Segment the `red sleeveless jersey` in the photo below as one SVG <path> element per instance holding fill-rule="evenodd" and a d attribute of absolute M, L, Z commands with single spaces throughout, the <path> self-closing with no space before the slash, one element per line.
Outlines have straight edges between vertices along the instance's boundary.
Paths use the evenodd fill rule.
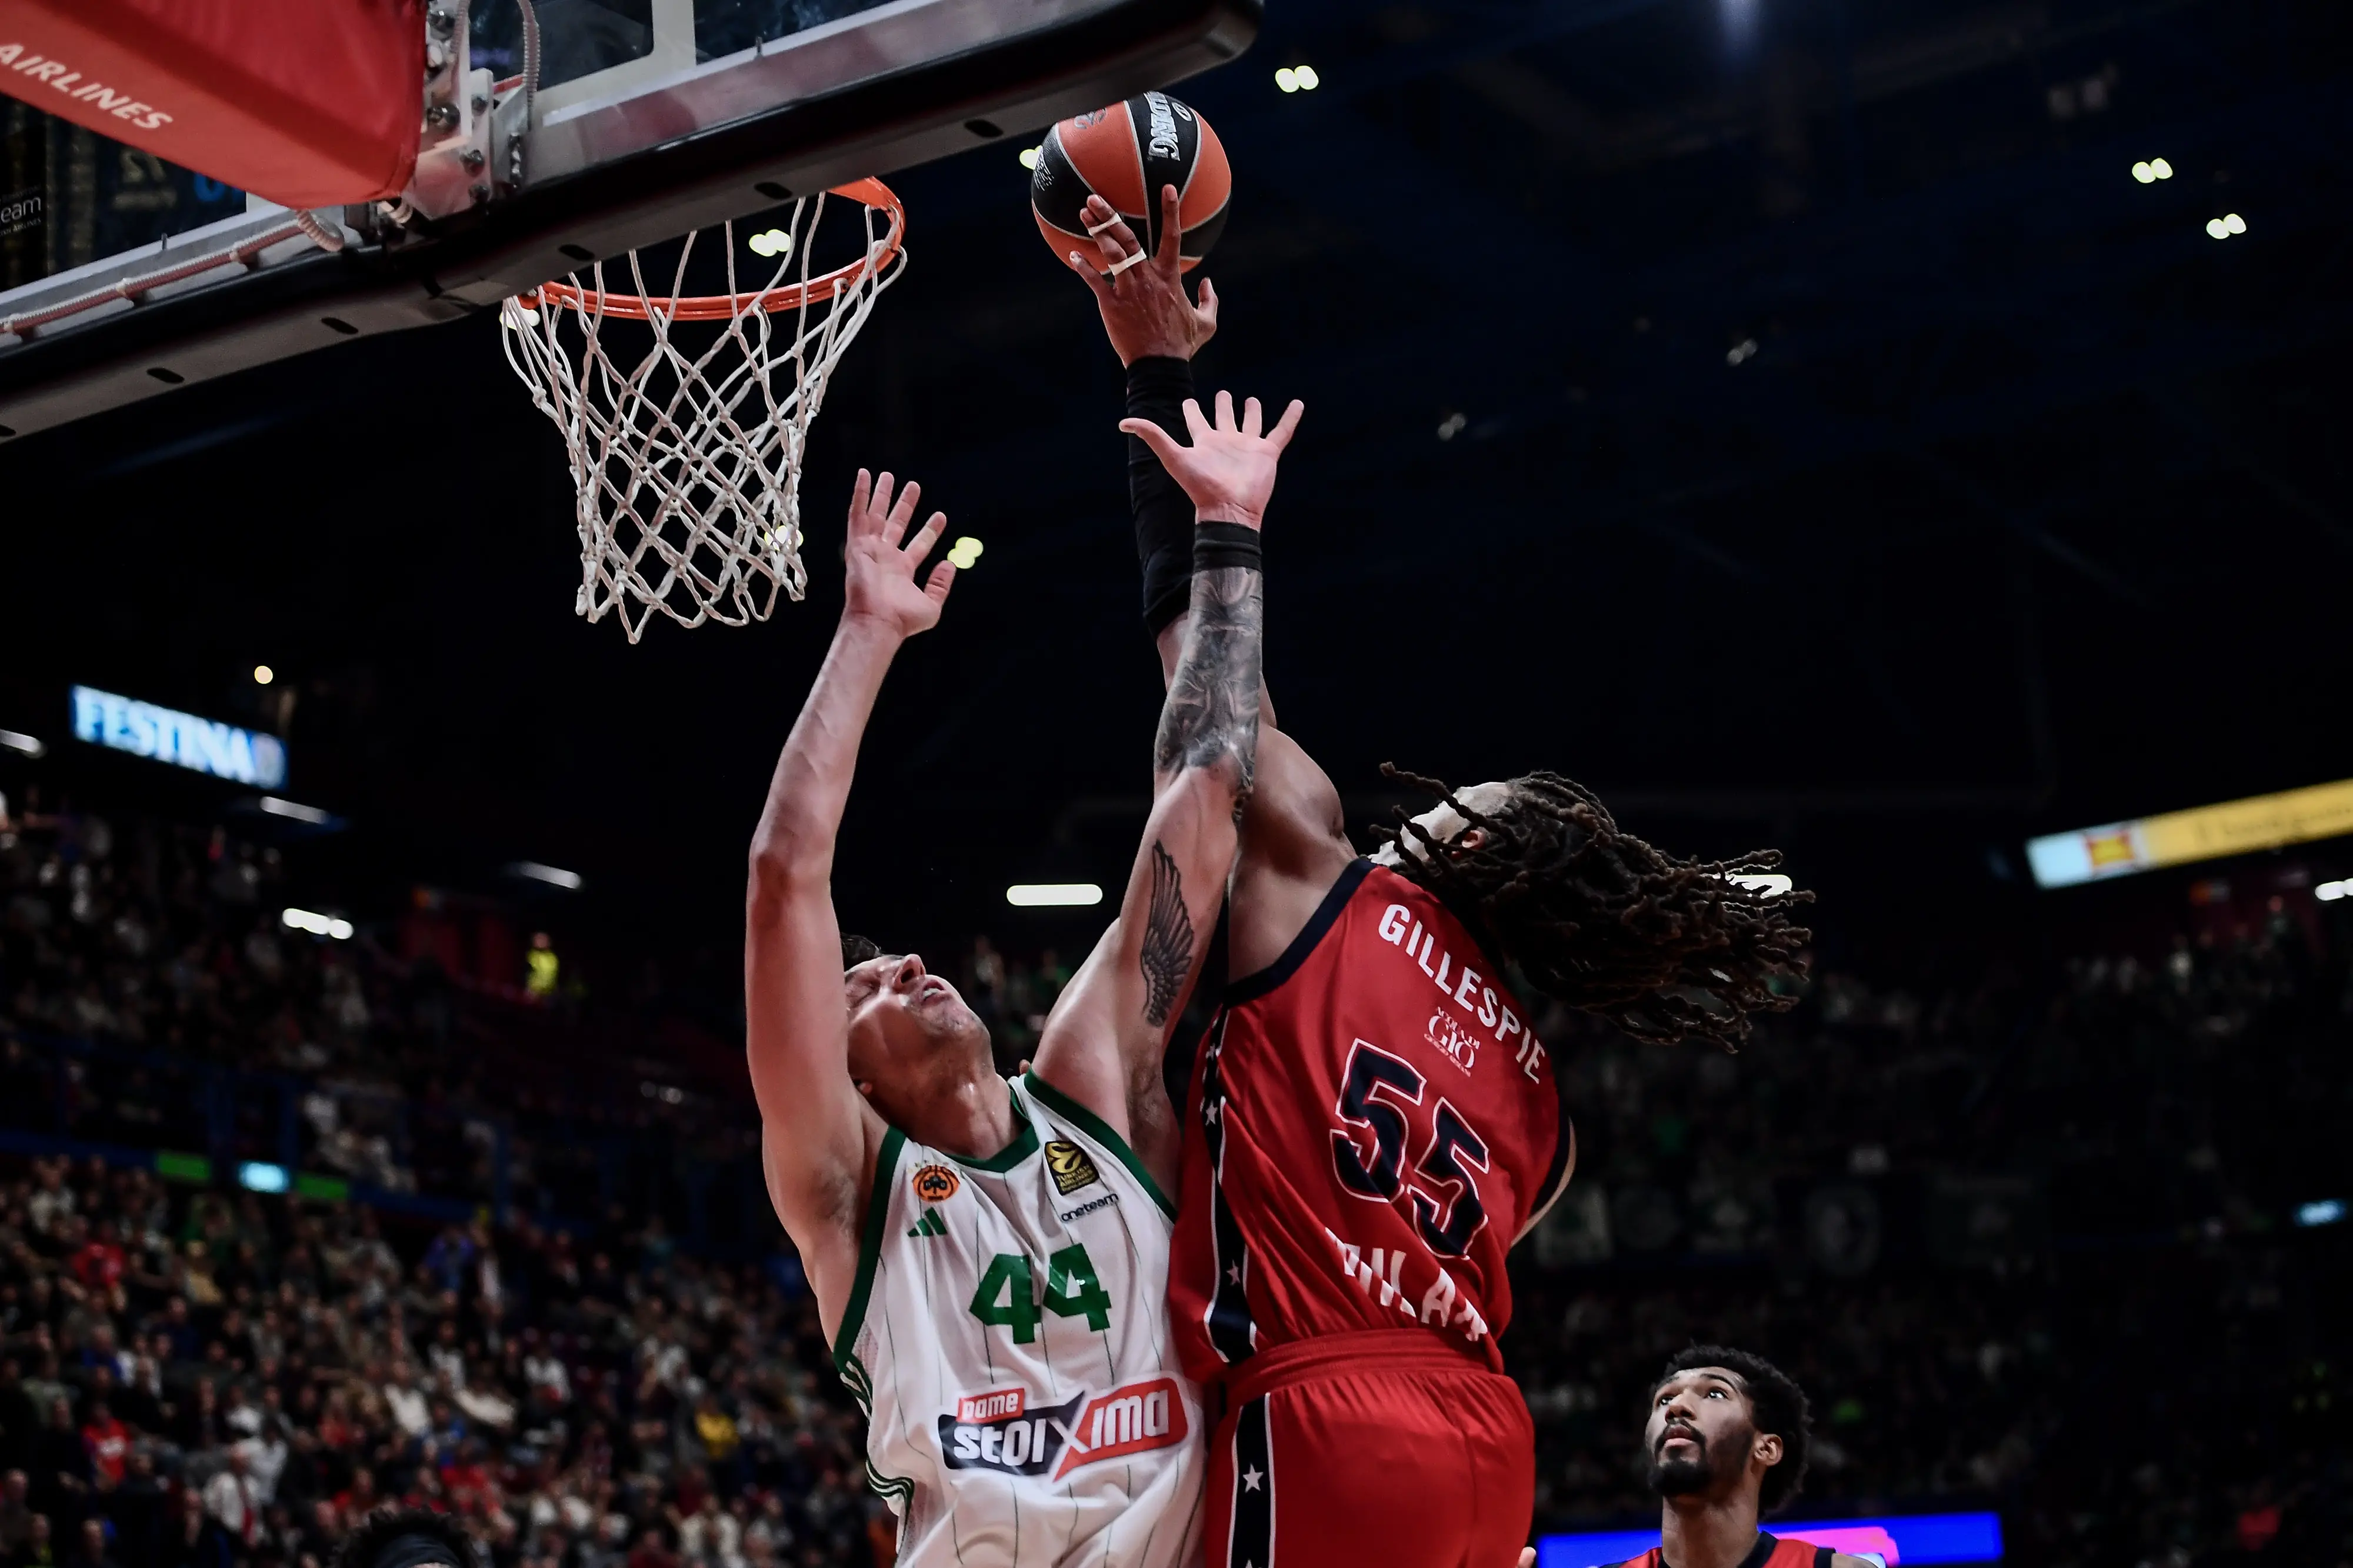
<path fill-rule="evenodd" d="M 1395 872 L 1360 859 L 1346 868 L 1300 935 L 1271 968 L 1230 984 L 1191 1075 L 1169 1297 L 1185 1370 L 1199 1383 L 1214 1381 L 1262 1348 L 1324 1334 L 1419 1326 L 1502 1367 L 1493 1339 L 1510 1321 L 1505 1254 L 1565 1186 L 1574 1142 L 1549 1058 L 1493 963 L 1437 898 Z"/>
<path fill-rule="evenodd" d="M 1768 1533 L 1760 1533 L 1757 1542 L 1738 1568 L 1830 1568 L 1833 1549 L 1794 1539 L 1778 1539 Z M 1634 1559 L 1628 1560 L 1615 1568 L 1671 1568 L 1661 1547 L 1654 1547 Z"/>

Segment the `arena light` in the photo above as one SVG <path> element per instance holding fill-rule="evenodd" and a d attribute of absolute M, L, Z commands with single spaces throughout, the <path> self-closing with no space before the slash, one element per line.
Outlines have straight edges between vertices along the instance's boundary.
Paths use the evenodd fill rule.
<path fill-rule="evenodd" d="M 2137 182 L 2147 184 L 2171 178 L 2175 170 L 2166 159 L 2158 158 L 2136 163 L 2130 172 Z"/>
<path fill-rule="evenodd" d="M 0 748 L 15 752 L 32 759 L 39 759 L 47 753 L 46 744 L 33 736 L 0 728 Z"/>
<path fill-rule="evenodd" d="M 267 664 L 259 664 L 253 668 L 252 677 L 256 684 L 265 686 L 271 684 L 275 678 L 273 668 Z"/>
<path fill-rule="evenodd" d="M 776 258 L 789 255 L 792 249 L 793 240 L 791 234 L 784 229 L 773 228 L 751 236 L 746 244 L 754 253 L 764 258 Z"/>
<path fill-rule="evenodd" d="M 1783 1541 L 1795 1540 L 1850 1555 L 1871 1555 L 1886 1563 L 1912 1565 L 2000 1563 L 2003 1555 L 2000 1516 L 1991 1511 L 1839 1519 L 1771 1525 L 1773 1534 Z M 1659 1530 L 1544 1535 L 1537 1542 L 1537 1568 L 1595 1568 L 1641 1556 L 1661 1543 Z"/>
<path fill-rule="evenodd" d="M 2204 227 L 2210 237 L 2219 240 L 2226 239 L 2247 233 L 2247 225 L 2242 216 L 2234 212 L 2209 221 Z"/>
<path fill-rule="evenodd" d="M 355 928 L 345 919 L 289 906 L 281 912 L 281 923 L 289 929 L 301 931 L 315 935 L 325 936 L 336 941 L 349 941 L 355 933 Z"/>
<path fill-rule="evenodd" d="M 261 1162 L 242 1162 L 237 1168 L 237 1179 L 240 1185 L 252 1192 L 267 1194 L 284 1194 L 291 1184 L 290 1173 L 285 1166 Z"/>
<path fill-rule="evenodd" d="M 1281 91 L 1290 94 L 1301 91 L 1312 91 L 1320 86 L 1320 76 L 1311 66 L 1301 66 L 1278 68 L 1274 74 L 1275 82 Z"/>
<path fill-rule="evenodd" d="M 1034 171 L 1039 165 L 1041 156 L 1041 149 L 1036 145 L 1021 149 L 1018 156 L 1020 166 L 1029 171 Z"/>
<path fill-rule="evenodd" d="M 1103 888 L 1093 883 L 1014 884 L 1007 889 L 1006 897 L 1008 905 L 1023 908 L 1055 907 L 1088 907 L 1099 904 L 1103 899 Z"/>
<path fill-rule="evenodd" d="M 267 814 L 315 826 L 327 826 L 334 821 L 332 815 L 325 810 L 273 795 L 263 795 L 258 802 L 259 809 Z"/>
<path fill-rule="evenodd" d="M 1756 873 L 1729 876 L 1726 879 L 1736 885 L 1759 892 L 1770 897 L 1787 896 L 1794 890 L 1794 880 L 1789 875 L 1778 873 Z"/>
<path fill-rule="evenodd" d="M 2353 895 L 2353 879 L 2323 882 L 2314 888 L 2314 897 L 2320 901 L 2336 901 Z"/>
<path fill-rule="evenodd" d="M 2316 1227 L 2342 1222 L 2346 1218 L 2348 1208 L 2345 1201 L 2331 1199 L 2306 1203 L 2299 1205 L 2295 1215 L 2295 1225 L 2304 1227 Z"/>
<path fill-rule="evenodd" d="M 508 875 L 541 882 L 568 891 L 579 891 L 585 885 L 584 879 L 578 873 L 533 861 L 516 861 L 503 868 Z"/>
<path fill-rule="evenodd" d="M 2037 885 L 2049 889 L 2353 834 L 2353 779 L 2039 837 L 2027 843 L 2027 853 Z"/>
<path fill-rule="evenodd" d="M 982 541 L 973 536 L 960 536 L 946 553 L 946 559 L 960 571 L 970 569 L 983 554 L 985 547 Z"/>

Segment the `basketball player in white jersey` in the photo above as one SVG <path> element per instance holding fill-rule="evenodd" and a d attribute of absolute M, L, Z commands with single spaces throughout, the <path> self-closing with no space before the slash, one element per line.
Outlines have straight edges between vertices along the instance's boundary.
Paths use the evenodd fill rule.
<path fill-rule="evenodd" d="M 915 574 L 945 524 L 936 512 L 908 540 L 919 488 L 859 474 L 849 519 L 846 606 L 831 647 L 779 762 L 751 853 L 746 962 L 748 1049 L 772 1201 L 800 1251 L 842 1376 L 869 1415 L 868 1479 L 899 1517 L 902 1568 L 1021 1568 L 1078 1563 L 1112 1568 L 1181 1568 L 1199 1558 L 1205 1415 L 1171 1345 L 1166 1300 L 1178 1131 L 1160 1079 L 1164 1047 L 1219 917 L 1254 765 L 1261 674 L 1258 523 L 1300 405 L 1264 436 L 1254 399 L 1239 424 L 1222 394 L 1214 427 L 1189 406 L 1195 441 L 1181 458 L 1201 507 L 1189 629 L 1155 741 L 1155 801 L 1117 916 L 1047 1018 L 1031 1071 L 1011 1081 L 995 1075 L 987 1032 L 957 994 L 913 954 L 889 955 L 840 934 L 829 891 L 834 846 L 864 725 L 898 646 L 936 623 L 954 574 L 944 562 L 919 586 Z"/>

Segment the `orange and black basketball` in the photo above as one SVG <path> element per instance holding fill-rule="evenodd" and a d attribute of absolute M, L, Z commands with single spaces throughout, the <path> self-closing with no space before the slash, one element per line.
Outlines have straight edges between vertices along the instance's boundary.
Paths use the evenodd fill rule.
<path fill-rule="evenodd" d="M 1188 271 L 1205 257 L 1221 231 L 1229 204 L 1232 175 L 1220 142 L 1208 122 L 1187 106 L 1165 93 L 1152 90 L 1110 107 L 1061 121 L 1050 131 L 1041 146 L 1032 178 L 1032 208 L 1042 235 L 1059 258 L 1075 250 L 1100 268 L 1104 264 L 1081 212 L 1089 195 L 1101 194 L 1154 252 L 1162 241 L 1160 189 L 1172 184 L 1178 190 L 1182 266 Z"/>

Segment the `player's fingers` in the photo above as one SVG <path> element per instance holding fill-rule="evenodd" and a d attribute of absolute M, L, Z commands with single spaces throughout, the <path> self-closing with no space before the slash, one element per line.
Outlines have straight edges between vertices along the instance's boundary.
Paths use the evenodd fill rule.
<path fill-rule="evenodd" d="M 1261 404 L 1254 395 L 1245 398 L 1242 413 L 1241 431 L 1245 436 L 1255 437 L 1261 436 L 1263 428 L 1263 416 Z"/>
<path fill-rule="evenodd" d="M 1222 432 L 1231 432 L 1236 429 L 1233 402 L 1229 391 L 1221 388 L 1215 396 L 1216 429 Z"/>
<path fill-rule="evenodd" d="M 1082 253 L 1074 248 L 1065 256 L 1066 265 L 1080 277 L 1099 299 L 1108 297 L 1112 291 L 1112 280 L 1104 276 L 1098 268 L 1089 263 Z"/>
<path fill-rule="evenodd" d="M 1119 426 L 1121 430 L 1142 440 L 1163 465 L 1173 471 L 1177 454 L 1185 449 L 1160 426 L 1148 419 L 1128 418 L 1121 421 Z"/>
<path fill-rule="evenodd" d="M 1185 421 L 1193 444 L 1198 445 L 1212 430 L 1212 426 L 1203 412 L 1197 399 L 1187 398 L 1182 405 Z"/>
<path fill-rule="evenodd" d="M 891 471 L 885 470 L 877 474 L 867 510 L 868 531 L 879 531 L 885 524 L 892 503 L 894 478 Z"/>
<path fill-rule="evenodd" d="M 1518 1562 L 1518 1568 L 1535 1568 L 1536 1561 L 1536 1553 L 1534 1548 L 1523 1548 Z"/>
<path fill-rule="evenodd" d="M 871 490 L 871 475 L 868 469 L 862 467 L 856 472 L 849 516 L 853 533 L 857 531 L 866 514 Z"/>
<path fill-rule="evenodd" d="M 1134 246 L 1124 225 L 1115 225 L 1092 237 L 1107 269 L 1116 272 L 1119 267 L 1138 247 Z"/>
<path fill-rule="evenodd" d="M 1268 442 L 1278 453 L 1287 446 L 1303 416 L 1303 401 L 1293 399 L 1267 437 Z"/>
<path fill-rule="evenodd" d="M 909 480 L 902 488 L 891 510 L 886 524 L 887 539 L 895 545 L 902 542 L 913 521 L 922 492 L 921 484 Z"/>
<path fill-rule="evenodd" d="M 924 595 L 936 605 L 943 605 L 947 597 L 956 574 L 956 568 L 953 563 L 944 559 L 936 564 L 927 577 L 923 589 Z"/>
<path fill-rule="evenodd" d="M 947 521 L 944 512 L 935 510 L 905 547 L 905 552 L 912 562 L 919 563 L 927 556 L 941 536 Z"/>
<path fill-rule="evenodd" d="M 1205 277 L 1199 279 L 1198 288 L 1199 302 L 1195 310 L 1196 319 L 1208 331 L 1213 333 L 1218 324 L 1219 300 L 1211 280 Z"/>
<path fill-rule="evenodd" d="M 1181 244 L 1180 199 L 1176 185 L 1169 184 L 1163 186 L 1161 195 L 1161 241 L 1156 259 L 1174 272 L 1181 267 Z"/>

